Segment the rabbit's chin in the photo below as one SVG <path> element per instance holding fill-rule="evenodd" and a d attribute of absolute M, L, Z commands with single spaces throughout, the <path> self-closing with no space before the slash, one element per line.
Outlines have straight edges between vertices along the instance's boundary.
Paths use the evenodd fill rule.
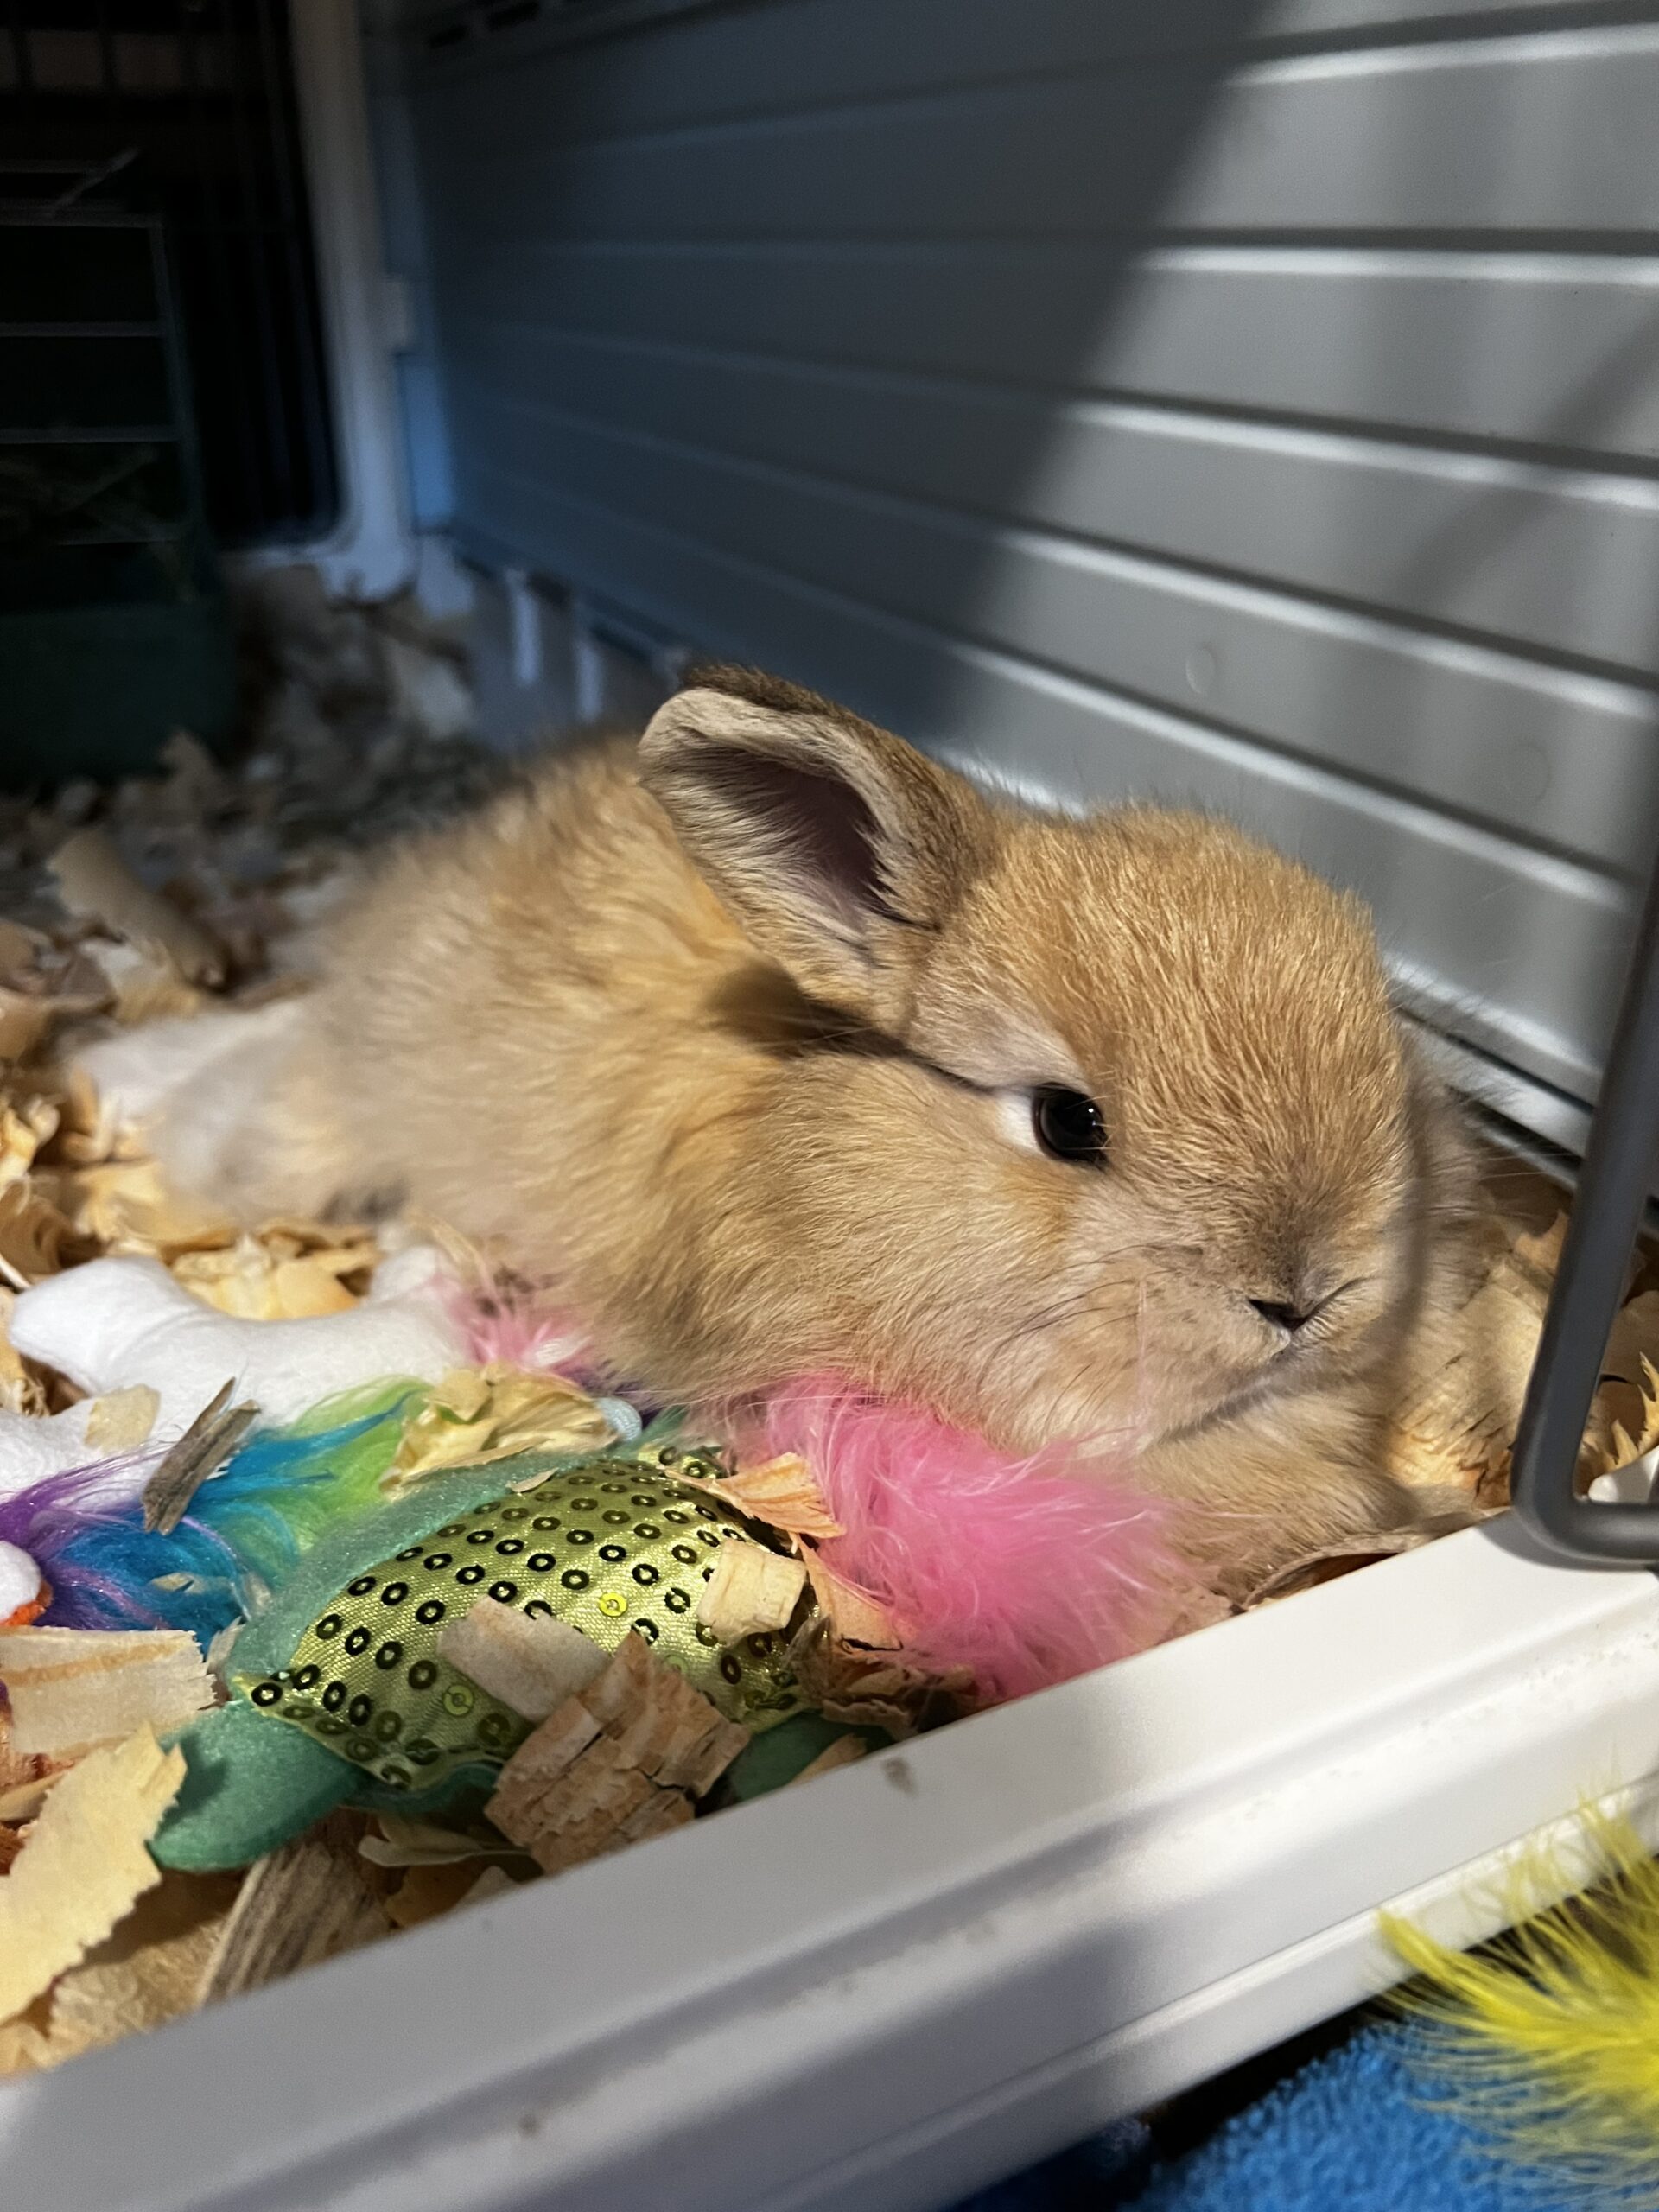
<path fill-rule="evenodd" d="M 1145 1373 L 1103 1372 L 1080 1377 L 1075 1359 L 1058 1376 L 1037 1367 L 1022 1378 L 1006 1374 L 997 1378 L 991 1399 L 981 1398 L 963 1417 L 1007 1449 L 1035 1450 L 1079 1440 L 1105 1440 L 1137 1454 L 1224 1460 L 1229 1449 L 1251 1437 L 1287 1441 L 1320 1426 L 1319 1407 L 1328 1400 L 1350 1408 L 1379 1404 L 1385 1365 L 1370 1341 L 1341 1349 L 1325 1346 L 1282 1353 L 1255 1368 L 1217 1374 L 1215 1361 L 1201 1355 L 1171 1361 L 1160 1389 L 1153 1389 Z"/>
<path fill-rule="evenodd" d="M 1146 1446 L 1179 1444 L 1221 1433 L 1232 1425 L 1261 1410 L 1287 1403 L 1300 1392 L 1285 1376 L 1268 1370 L 1237 1387 L 1207 1408 L 1144 1430 Z"/>

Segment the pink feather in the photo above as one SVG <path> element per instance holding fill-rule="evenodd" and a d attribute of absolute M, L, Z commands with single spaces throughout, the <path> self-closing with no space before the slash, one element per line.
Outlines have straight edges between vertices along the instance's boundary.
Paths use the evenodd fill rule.
<path fill-rule="evenodd" d="M 1054 1446 L 1022 1459 L 916 1407 L 883 1402 L 833 1376 L 787 1384 L 740 1416 L 731 1406 L 700 1409 L 714 1436 L 748 1432 L 749 1449 L 766 1455 L 797 1451 L 808 1460 L 831 1512 L 848 1534 L 821 1548 L 824 1563 L 878 1604 L 898 1624 L 907 1656 L 930 1669 L 969 1669 L 982 1702 L 996 1703 L 1072 1677 L 1158 1643 L 1189 1618 L 1198 1587 L 1168 1542 L 1173 1508 L 1136 1492 L 1125 1478 L 1133 1455 L 1084 1440 Z M 499 1284 L 456 1295 L 454 1314 L 467 1333 L 470 1359 L 565 1373 L 603 1390 L 609 1373 L 587 1332 L 572 1316 L 541 1304 L 533 1287 Z"/>
<path fill-rule="evenodd" d="M 913 1406 L 887 1404 L 832 1378 L 798 1382 L 775 1394 L 761 1410 L 760 1442 L 768 1453 L 798 1452 L 808 1461 L 831 1513 L 848 1533 L 821 1548 L 826 1563 L 882 1606 L 899 1625 L 907 1655 L 931 1668 L 968 1667 L 984 1703 L 1020 1696 L 1148 1647 L 1173 1630 L 1196 1587 L 1169 1548 L 1170 1506 L 1135 1493 L 1122 1479 L 1126 1459 L 1081 1442 L 1054 1446 L 1017 1459 Z"/>
<path fill-rule="evenodd" d="M 594 1369 L 597 1359 L 588 1332 L 571 1314 L 543 1304 L 531 1288 L 497 1282 L 482 1287 L 457 1287 L 450 1300 L 453 1317 L 466 1334 L 469 1361 L 479 1365 L 497 1362 L 530 1371 L 570 1373 Z"/>

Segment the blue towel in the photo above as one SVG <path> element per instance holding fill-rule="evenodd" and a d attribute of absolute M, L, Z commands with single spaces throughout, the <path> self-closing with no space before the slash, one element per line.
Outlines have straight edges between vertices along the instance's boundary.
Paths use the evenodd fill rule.
<path fill-rule="evenodd" d="M 1152 2138 L 1133 2122 L 972 2199 L 955 2212 L 1586 2212 L 1535 2172 L 1493 2160 L 1454 2113 L 1425 2108 L 1423 2088 L 1408 2066 L 1410 2030 L 1389 2026 L 1370 2028 L 1276 2087 L 1229 2121 L 1197 2149 L 1169 2163 L 1150 2164 Z"/>
<path fill-rule="evenodd" d="M 1128 2206 L 1153 2169 L 1151 2132 L 1139 2120 L 1128 2120 L 1079 2145 L 951 2208 L 951 2212 L 1113 2212 Z"/>

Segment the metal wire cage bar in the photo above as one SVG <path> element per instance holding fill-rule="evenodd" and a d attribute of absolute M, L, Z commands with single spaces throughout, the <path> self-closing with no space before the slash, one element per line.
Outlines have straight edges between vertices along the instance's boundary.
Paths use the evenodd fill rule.
<path fill-rule="evenodd" d="M 1584 1563 L 1659 1566 L 1659 1505 L 1605 1503 L 1579 1497 L 1575 1479 L 1578 1456 L 1659 1156 L 1659 865 L 1648 888 L 1560 1260 L 1533 1370 L 1514 1453 L 1511 1497 L 1521 1519 L 1556 1554 Z"/>

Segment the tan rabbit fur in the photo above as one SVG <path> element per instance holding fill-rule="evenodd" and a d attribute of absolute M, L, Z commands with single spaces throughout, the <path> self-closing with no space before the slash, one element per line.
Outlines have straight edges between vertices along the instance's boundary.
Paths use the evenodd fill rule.
<path fill-rule="evenodd" d="M 180 1123 L 174 1154 L 254 1211 L 346 1205 L 394 1194 L 500 1249 L 577 1310 L 623 1370 L 661 1397 L 706 1397 L 830 1370 L 920 1401 L 1010 1447 L 1102 1433 L 1140 1446 L 1139 1480 L 1205 1503 L 1193 1537 L 1232 1584 L 1327 1535 L 1402 1517 L 1402 1500 L 1372 1467 L 1390 1363 L 1423 1299 L 1468 1179 L 1461 1137 L 1394 1015 L 1371 926 L 1357 903 L 1218 821 L 1134 809 L 1071 819 L 996 798 L 815 696 L 744 671 L 699 671 L 639 740 L 558 755 L 481 817 L 397 854 L 339 928 L 327 979 L 261 1111 L 209 1169 Z M 1032 1091 L 1047 1084 L 1088 1095 L 1104 1116 L 1106 1154 L 1096 1162 L 1048 1156 L 1035 1135 Z M 1296 1328 L 1250 1300 L 1313 1313 Z"/>

